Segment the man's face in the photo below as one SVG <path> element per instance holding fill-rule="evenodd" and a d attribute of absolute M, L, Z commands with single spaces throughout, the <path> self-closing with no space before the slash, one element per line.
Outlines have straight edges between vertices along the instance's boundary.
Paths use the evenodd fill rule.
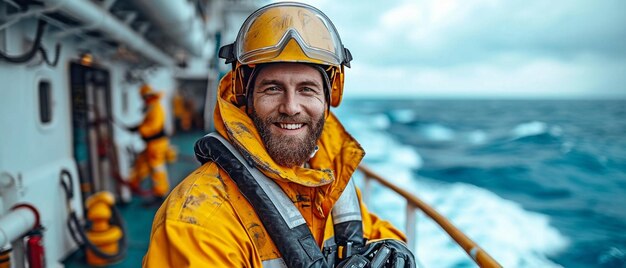
<path fill-rule="evenodd" d="M 252 112 L 251 117 L 259 132 L 269 154 L 279 165 L 291 167 L 303 165 L 308 160 L 316 145 L 317 140 L 321 134 L 324 122 L 325 102 L 323 79 L 319 71 L 309 65 L 294 63 L 275 63 L 264 66 L 258 74 L 254 83 L 252 98 Z"/>

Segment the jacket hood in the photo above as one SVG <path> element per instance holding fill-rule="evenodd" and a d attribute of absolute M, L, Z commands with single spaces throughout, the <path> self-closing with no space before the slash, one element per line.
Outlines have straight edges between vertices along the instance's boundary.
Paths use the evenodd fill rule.
<path fill-rule="evenodd" d="M 232 79 L 232 72 L 228 72 L 221 80 L 218 89 L 217 105 L 214 112 L 214 122 L 217 132 L 228 139 L 242 154 L 252 160 L 256 166 L 260 170 L 267 176 L 278 182 L 290 182 L 309 187 L 329 185 L 338 186 L 339 192 L 331 194 L 339 196 L 363 157 L 365 153 L 358 143 L 344 128 L 332 112 L 326 119 L 321 136 L 317 143 L 319 149 L 310 162 L 311 168 L 297 167 L 286 167 L 278 165 L 268 154 L 260 136 L 252 120 L 245 112 L 245 107 L 238 107 L 234 104 L 236 99 L 231 89 Z"/>

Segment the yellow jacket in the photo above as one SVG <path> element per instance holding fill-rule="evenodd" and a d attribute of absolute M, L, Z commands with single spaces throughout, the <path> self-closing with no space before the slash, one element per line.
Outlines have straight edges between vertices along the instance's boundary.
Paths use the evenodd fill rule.
<path fill-rule="evenodd" d="M 164 136 L 165 115 L 165 111 L 160 101 L 160 96 L 155 96 L 146 103 L 147 109 L 142 122 L 139 126 L 138 130 L 143 139 L 149 141 L 155 138 Z"/>
<path fill-rule="evenodd" d="M 250 204 L 240 193 L 229 175 L 213 162 L 208 162 L 189 175 L 172 191 L 157 213 L 152 226 L 150 246 L 143 260 L 143 267 L 261 267 L 263 262 L 281 257 L 279 253 Z M 253 123 L 244 110 L 233 105 L 234 96 L 230 90 L 231 77 L 229 72 L 220 82 L 218 101 L 214 116 L 216 130 L 240 150 L 244 150 L 253 157 L 256 167 L 280 186 L 300 211 L 320 248 L 323 242 L 333 236 L 333 225 L 330 212 L 364 155 L 362 148 L 346 131 L 334 115 L 330 114 L 326 120 L 323 132 L 318 143 L 319 150 L 310 161 L 310 168 L 298 167 L 286 168 L 275 163 L 265 150 L 260 137 Z M 405 240 L 404 235 L 389 223 L 368 212 L 361 201 L 364 237 L 368 239 L 391 238 Z"/>

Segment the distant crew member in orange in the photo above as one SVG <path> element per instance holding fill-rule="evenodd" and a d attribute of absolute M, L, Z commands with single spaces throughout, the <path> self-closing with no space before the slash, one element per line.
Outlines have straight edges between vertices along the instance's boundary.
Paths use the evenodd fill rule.
<path fill-rule="evenodd" d="M 166 155 L 168 148 L 169 141 L 164 129 L 165 123 L 165 111 L 160 101 L 162 93 L 153 91 L 151 86 L 147 84 L 143 84 L 140 89 L 140 94 L 144 101 L 145 107 L 145 114 L 142 123 L 135 127 L 129 128 L 130 131 L 138 131 L 146 145 L 146 149 L 137 155 L 133 169 L 132 169 L 129 181 L 130 186 L 133 190 L 138 191 L 141 183 L 146 177 L 151 176 L 153 184 L 152 190 L 157 203 L 163 200 L 169 190 L 169 184 L 166 166 Z"/>
<path fill-rule="evenodd" d="M 192 126 L 193 112 L 192 102 L 187 101 L 182 93 L 179 90 L 174 96 L 172 101 L 173 107 L 173 113 L 175 118 L 179 124 L 181 130 L 185 131 L 189 131 Z"/>
<path fill-rule="evenodd" d="M 344 66 L 349 66 L 352 55 L 343 45 L 333 24 L 320 10 L 308 5 L 289 2 L 280 2 L 263 7 L 252 14 L 244 23 L 234 43 L 222 47 L 219 53 L 233 68 L 220 82 L 214 120 L 217 132 L 209 134 L 197 141 L 195 148 L 196 158 L 204 164 L 186 178 L 172 191 L 155 216 L 152 228 L 150 246 L 143 260 L 143 267 L 415 267 L 414 257 L 404 244 L 405 236 L 396 228 L 368 211 L 351 177 L 365 154 L 360 145 L 345 129 L 329 108 L 340 104 L 343 88 Z"/>

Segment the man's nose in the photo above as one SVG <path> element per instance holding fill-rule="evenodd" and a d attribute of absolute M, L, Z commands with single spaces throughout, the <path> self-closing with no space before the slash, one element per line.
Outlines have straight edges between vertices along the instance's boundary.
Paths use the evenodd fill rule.
<path fill-rule="evenodd" d="M 298 115 L 301 111 L 301 105 L 295 93 L 287 91 L 284 95 L 281 101 L 278 111 L 289 116 Z"/>

